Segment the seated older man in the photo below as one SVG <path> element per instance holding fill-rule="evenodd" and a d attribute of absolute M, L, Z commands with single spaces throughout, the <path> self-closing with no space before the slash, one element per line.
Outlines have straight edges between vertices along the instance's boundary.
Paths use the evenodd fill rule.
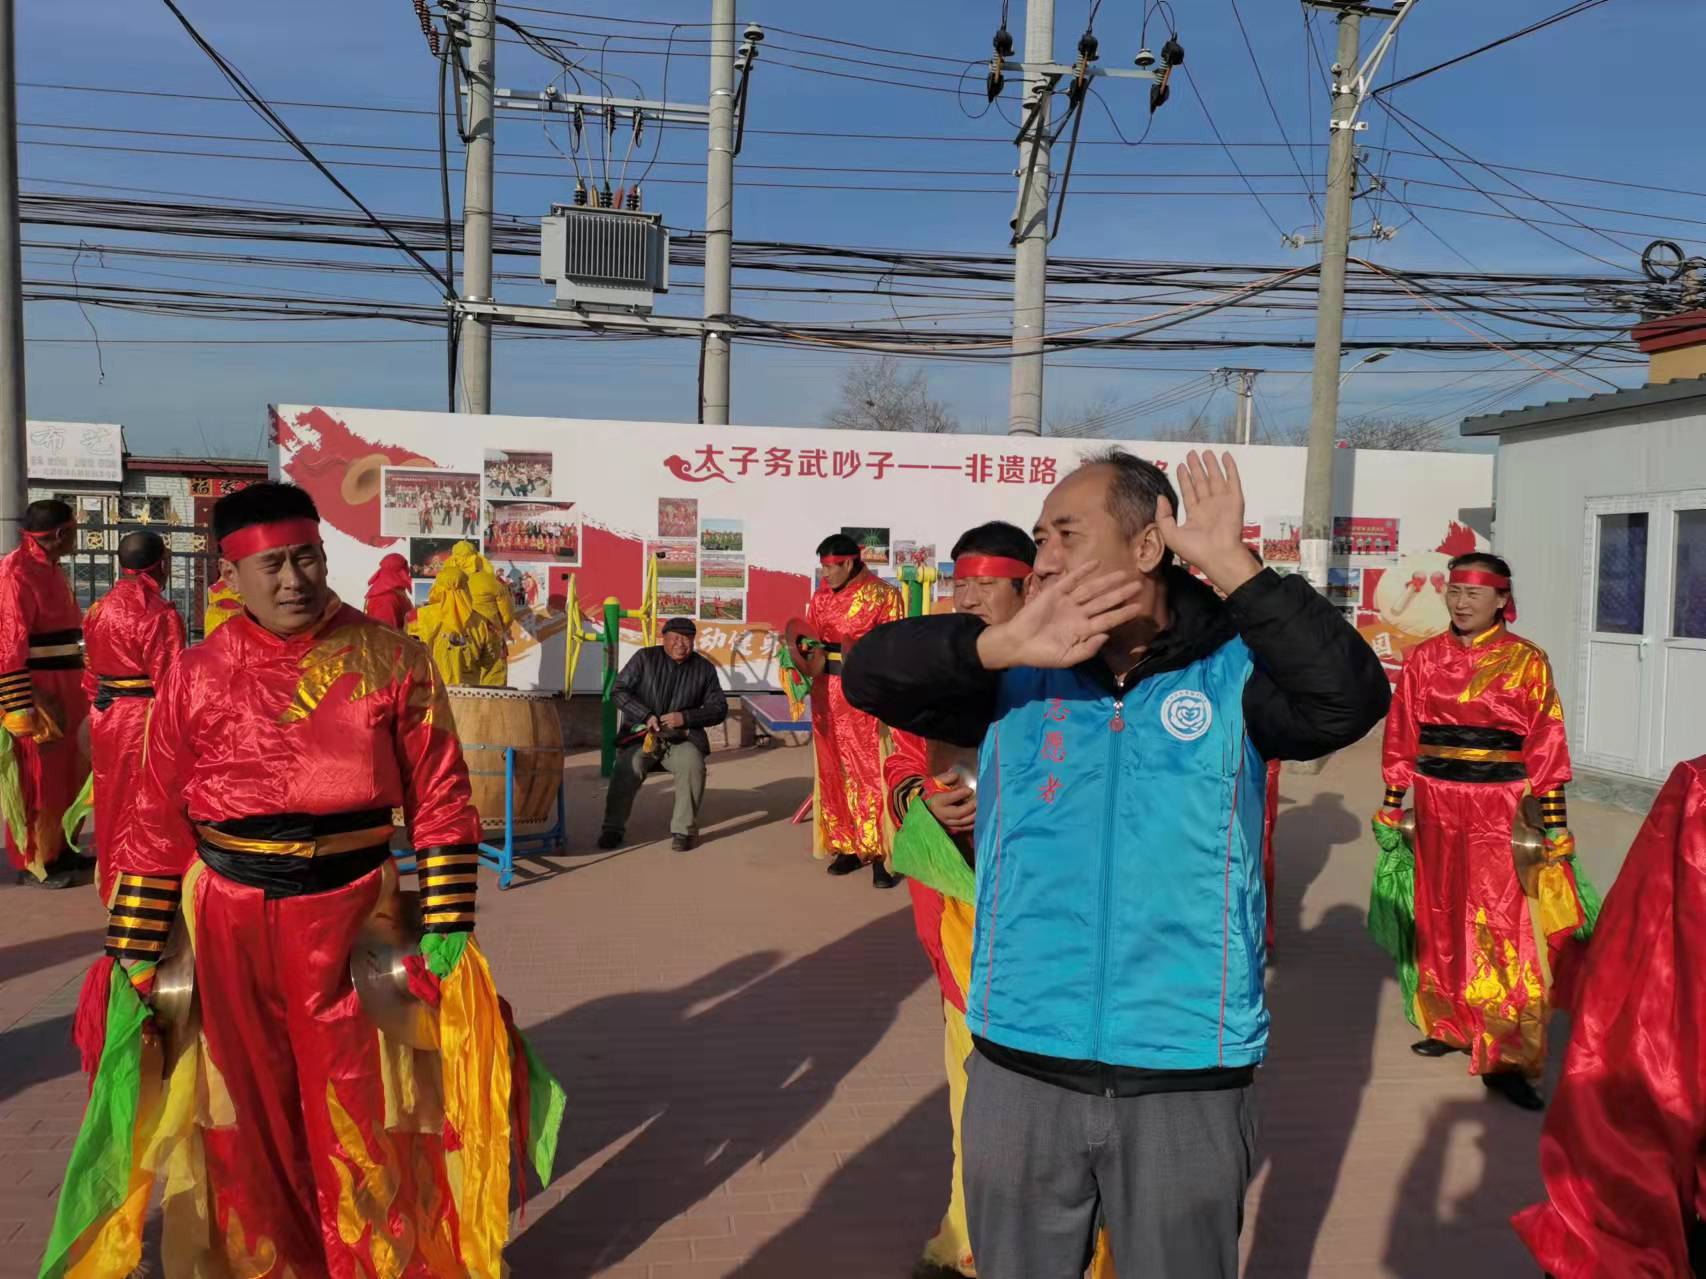
<path fill-rule="evenodd" d="M 688 852 L 696 841 L 698 812 L 703 799 L 709 743 L 704 730 L 724 721 L 728 708 L 715 666 L 694 650 L 695 625 L 689 618 L 677 617 L 666 622 L 659 645 L 638 651 L 619 674 L 613 690 L 622 716 L 619 750 L 609 787 L 599 849 L 614 849 L 622 844 L 627 820 L 644 777 L 662 767 L 675 778 L 675 795 L 671 826 L 673 850 Z"/>

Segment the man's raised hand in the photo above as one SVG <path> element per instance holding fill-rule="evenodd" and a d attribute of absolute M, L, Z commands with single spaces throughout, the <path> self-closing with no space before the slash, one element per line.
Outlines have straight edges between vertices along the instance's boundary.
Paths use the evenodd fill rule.
<path fill-rule="evenodd" d="M 986 671 L 1014 667 L 1069 668 L 1092 657 L 1104 646 L 1111 631 L 1141 615 L 1142 605 L 1131 602 L 1142 589 L 1142 580 L 1127 571 L 1103 571 L 1098 561 L 1087 562 L 1040 587 L 1010 621 L 988 627 L 978 638 L 978 656 Z"/>
<path fill-rule="evenodd" d="M 1223 594 L 1230 594 L 1259 571 L 1258 562 L 1242 541 L 1245 505 L 1239 471 L 1230 451 L 1217 458 L 1212 451 L 1191 451 L 1175 475 L 1185 512 L 1183 523 L 1163 500 L 1156 512 L 1156 523 L 1168 548 L 1188 563 L 1198 568 Z"/>

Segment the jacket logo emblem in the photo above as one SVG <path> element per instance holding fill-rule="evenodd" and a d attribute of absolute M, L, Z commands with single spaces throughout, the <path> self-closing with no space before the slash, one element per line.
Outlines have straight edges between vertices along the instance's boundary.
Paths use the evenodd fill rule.
<path fill-rule="evenodd" d="M 1160 709 L 1161 724 L 1169 734 L 1179 741 L 1194 741 L 1207 733 L 1213 722 L 1213 707 L 1205 694 L 1197 690 L 1178 690 L 1166 697 Z"/>

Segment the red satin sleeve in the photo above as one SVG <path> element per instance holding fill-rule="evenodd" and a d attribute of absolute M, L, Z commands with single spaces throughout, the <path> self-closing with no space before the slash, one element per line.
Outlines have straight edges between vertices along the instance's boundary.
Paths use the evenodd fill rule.
<path fill-rule="evenodd" d="M 470 786 L 461 746 L 452 729 L 453 722 L 446 693 L 424 647 L 410 640 L 407 671 L 398 683 L 396 750 L 403 791 L 403 808 L 412 846 L 419 850 L 479 842 L 479 819 L 472 805 Z"/>
<path fill-rule="evenodd" d="M 1538 696 L 1533 703 L 1533 717 L 1526 733 L 1523 750 L 1525 767 L 1533 790 L 1537 795 L 1562 788 L 1571 780 L 1571 768 L 1561 703 L 1549 662 L 1542 658 L 1544 686 L 1534 689 Z"/>
<path fill-rule="evenodd" d="M 175 608 L 167 607 L 158 610 L 142 646 L 142 656 L 147 672 L 157 689 L 186 647 L 185 623 Z"/>
<path fill-rule="evenodd" d="M 114 868 L 121 873 L 158 877 L 181 877 L 192 863 L 196 852 L 196 836 L 185 806 L 185 787 L 196 752 L 188 730 L 189 683 L 185 669 L 179 664 L 156 687 L 145 728 L 141 776 L 131 821 L 120 825 L 121 836 L 115 856 Z"/>
<path fill-rule="evenodd" d="M 1425 683 L 1425 650 L 1414 649 L 1404 664 L 1389 709 L 1384 733 L 1382 763 L 1383 779 L 1388 790 L 1407 791 L 1413 780 L 1418 739 L 1418 705 Z"/>
<path fill-rule="evenodd" d="M 925 738 L 899 730 L 890 729 L 892 752 L 883 763 L 884 786 L 891 816 L 897 826 L 904 820 L 906 804 L 910 796 L 928 772 Z"/>
<path fill-rule="evenodd" d="M 1706 1135 L 1706 947 L 1706 756 L 1677 766 L 1646 819 L 1604 904 L 1582 974 L 1569 1053 L 1541 1138 L 1541 1168 L 1549 1200 L 1515 1216 L 1516 1231 L 1543 1267 L 1558 1279 L 1666 1279 L 1691 1274 L 1687 1241 L 1688 1220 L 1706 1207 L 1701 1165 Z"/>
<path fill-rule="evenodd" d="M 97 600 L 91 604 L 84 616 L 82 625 L 84 634 L 85 656 L 80 683 L 85 697 L 93 701 L 98 689 L 98 680 L 89 655 L 91 637 L 99 626 L 98 617 L 103 601 Z"/>
<path fill-rule="evenodd" d="M 33 606 L 32 593 L 28 591 L 13 565 L 7 565 L 5 570 L 0 570 L 0 675 L 25 672 L 27 668 L 30 622 Z M 28 698 L 28 705 L 33 705 L 27 679 L 22 682 L 23 695 Z M 8 699 L 7 710 L 20 709 Z"/>

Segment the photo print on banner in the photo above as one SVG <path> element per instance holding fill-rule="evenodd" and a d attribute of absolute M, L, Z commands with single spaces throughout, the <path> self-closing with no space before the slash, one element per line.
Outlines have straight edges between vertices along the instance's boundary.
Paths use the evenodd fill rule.
<path fill-rule="evenodd" d="M 452 550 L 460 538 L 454 537 L 415 537 L 409 539 L 409 558 L 412 578 L 434 578 L 448 560 Z"/>
<path fill-rule="evenodd" d="M 702 550 L 715 553 L 745 553 L 745 523 L 741 520 L 707 518 L 700 525 L 699 543 Z"/>
<path fill-rule="evenodd" d="M 572 565 L 580 564 L 580 514 L 576 504 L 569 502 L 488 501 L 486 505 L 485 554 L 491 559 L 557 562 Z"/>
<path fill-rule="evenodd" d="M 701 621 L 732 622 L 744 622 L 746 618 L 746 594 L 744 589 L 728 589 L 706 588 L 700 590 L 698 616 Z"/>
<path fill-rule="evenodd" d="M 380 468 L 380 533 L 390 537 L 434 537 L 477 538 L 479 534 L 479 476 L 469 472 L 387 466 Z"/>
<path fill-rule="evenodd" d="M 744 556 L 735 554 L 707 554 L 701 556 L 699 581 L 702 589 L 723 590 L 744 590 L 746 585 L 746 560 Z"/>
<path fill-rule="evenodd" d="M 923 543 L 913 540 L 897 540 L 893 547 L 893 558 L 896 569 L 908 566 L 921 570 L 936 561 L 936 547 L 934 543 Z"/>
<path fill-rule="evenodd" d="M 550 452 L 489 449 L 484 450 L 483 478 L 485 498 L 547 500 L 552 498 L 553 462 Z"/>
<path fill-rule="evenodd" d="M 698 535 L 698 498 L 659 497 L 658 502 L 658 535 L 660 539 L 672 539 L 679 538 L 696 539 Z"/>
<path fill-rule="evenodd" d="M 890 562 L 890 529 L 885 527 L 844 527 L 839 531 L 854 541 L 861 549 L 862 562 L 869 566 L 887 567 Z"/>
<path fill-rule="evenodd" d="M 658 560 L 658 576 L 661 589 L 671 581 L 684 581 L 691 584 L 697 575 L 698 555 L 698 543 L 690 539 L 667 539 L 647 542 L 645 554 Z"/>

